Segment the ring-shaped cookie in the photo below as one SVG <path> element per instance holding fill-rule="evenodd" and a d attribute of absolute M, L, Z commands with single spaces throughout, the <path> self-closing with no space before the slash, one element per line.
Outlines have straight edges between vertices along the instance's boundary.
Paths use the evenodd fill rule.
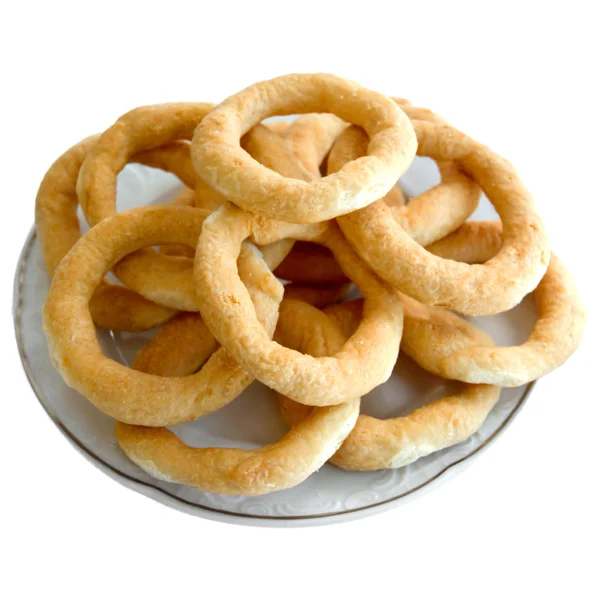
<path fill-rule="evenodd" d="M 199 372 L 188 377 L 167 378 L 135 371 L 104 356 L 96 336 L 88 306 L 91 295 L 111 266 L 123 256 L 149 245 L 178 244 L 195 245 L 207 212 L 191 207 L 158 206 L 129 210 L 101 222 L 77 242 L 56 270 L 43 311 L 43 322 L 52 362 L 67 384 L 77 390 L 103 412 L 121 421 L 139 425 L 165 426 L 190 420 L 214 411 L 232 401 L 253 379 L 223 347 L 217 350 Z M 257 250 L 250 244 L 245 244 L 238 263 L 240 275 L 248 286 L 248 292 L 269 337 L 274 329 L 277 318 L 277 308 L 282 298 L 283 288 L 275 278 Z"/>
<path fill-rule="evenodd" d="M 116 186 L 118 174 L 134 155 L 169 144 L 169 152 L 159 160 L 147 164 L 161 168 L 167 167 L 182 179 L 188 187 L 194 187 L 196 179 L 185 158 L 190 146 L 182 140 L 190 140 L 196 126 L 211 109 L 213 105 L 205 103 L 167 103 L 163 104 L 139 107 L 123 115 L 101 135 L 94 147 L 90 149 L 80 170 L 77 185 L 77 191 L 84 215 L 91 227 L 116 213 Z M 179 153 L 173 160 L 175 150 Z"/>
<path fill-rule="evenodd" d="M 41 182 L 36 199 L 36 228 L 43 260 L 51 278 L 61 261 L 81 236 L 81 231 L 77 215 L 78 199 L 76 191 L 76 183 L 80 168 L 87 154 L 99 138 L 95 135 L 80 142 L 68 150 L 53 163 Z M 135 332 L 154 328 L 170 319 L 177 311 L 153 303 L 132 290 L 103 280 L 98 286 L 91 297 L 89 306 L 93 320 L 97 325 L 113 330 Z M 144 156 L 133 156 L 132 161 L 144 163 L 153 160 L 152 153 L 145 153 Z M 170 152 L 164 149 L 158 149 L 156 155 L 166 156 Z"/>
<path fill-rule="evenodd" d="M 499 398 L 500 388 L 489 385 L 464 385 L 460 393 L 437 400 L 415 410 L 406 416 L 382 420 L 365 415 L 360 415 L 353 430 L 329 462 L 348 470 L 373 470 L 402 467 L 422 457 L 466 440 L 477 431 Z M 301 302 L 284 300 L 280 307 L 280 313 L 275 338 L 286 345 L 305 352 L 309 348 L 322 348 L 332 355 L 342 346 L 344 337 L 340 340 L 331 335 L 331 327 L 325 327 L 319 317 L 334 314 L 352 330 L 360 318 L 347 303 L 336 305 L 324 313 Z M 278 402 L 285 420 L 290 424 L 300 423 L 311 414 L 311 408 L 294 402 L 278 393 Z M 437 326 L 425 324 L 420 334 L 418 344 L 421 352 L 427 353 L 430 347 L 447 340 L 439 338 Z M 332 318 L 331 323 L 339 333 L 343 329 Z"/>
<path fill-rule="evenodd" d="M 300 402 L 318 406 L 338 404 L 367 392 L 388 378 L 395 363 L 402 333 L 403 310 L 398 294 L 382 282 L 356 255 L 333 221 L 311 225 L 297 225 L 294 233 L 289 223 L 285 232 L 281 223 L 245 212 L 231 204 L 226 204 L 205 220 L 196 250 L 194 269 L 197 297 L 202 316 L 207 326 L 220 343 L 230 351 L 249 373 L 268 386 Z M 275 242 L 282 234 L 289 238 L 320 243 L 331 249 L 341 267 L 366 298 L 364 316 L 356 332 L 334 357 L 315 358 L 284 347 L 272 341 L 258 321 L 247 292 L 237 274 L 236 259 L 243 241 L 250 238 L 259 245 Z"/>
<path fill-rule="evenodd" d="M 300 483 L 325 463 L 336 451 L 354 426 L 359 413 L 359 399 L 335 406 L 315 408 L 309 417 L 296 425 L 277 442 L 258 449 L 246 450 L 231 448 L 192 448 L 187 446 L 167 429 L 142 427 L 117 423 L 115 429 L 117 441 L 127 456 L 149 474 L 156 478 L 198 488 L 212 493 L 229 494 L 260 495 L 288 488 Z M 162 376 L 171 376 L 180 371 L 181 364 L 158 360 L 145 366 L 153 365 Z M 333 330 L 327 332 L 328 338 L 343 343 L 342 336 L 321 312 L 323 327 Z M 157 359 L 161 356 L 159 348 L 155 346 L 152 351 Z M 187 368 L 193 368 L 194 364 L 188 363 Z"/>
<path fill-rule="evenodd" d="M 204 118 L 196 130 L 192 142 L 192 159 L 196 170 L 207 183 L 235 204 L 257 214 L 296 223 L 320 222 L 365 206 L 385 195 L 396 183 L 413 159 L 416 149 L 416 142 L 410 120 L 390 98 L 364 88 L 355 83 L 331 75 L 319 74 L 294 74 L 258 83 L 228 98 Z M 240 147 L 240 139 L 250 128 L 269 116 L 309 112 L 330 112 L 349 122 L 359 125 L 366 130 L 370 138 L 367 156 L 347 164 L 336 174 L 311 182 L 305 182 L 283 177 L 256 162 Z"/>
<path fill-rule="evenodd" d="M 575 351 L 582 337 L 586 318 L 586 314 L 571 276 L 556 256 L 552 254 L 548 268 L 534 292 L 538 318 L 526 341 L 519 346 L 499 347 L 482 344 L 456 350 L 444 358 L 438 371 L 442 376 L 472 383 L 487 383 L 508 387 L 516 387 L 537 379 L 562 365 Z M 430 246 L 428 250 L 437 256 L 468 263 L 481 263 L 489 260 L 496 255 L 502 246 L 502 227 L 500 222 L 468 222 L 452 234 Z"/>
<path fill-rule="evenodd" d="M 541 220 L 535 209 L 533 200 L 511 165 L 488 148 L 474 141 L 451 127 L 422 121 L 413 121 L 419 141 L 419 154 L 438 160 L 452 161 L 465 173 L 478 183 L 496 209 L 504 225 L 503 245 L 494 257 L 482 265 L 470 265 L 437 257 L 418 244 L 393 217 L 390 211 L 382 210 L 380 204 L 339 218 L 340 227 L 360 256 L 384 279 L 398 289 L 424 303 L 453 309 L 464 314 L 475 315 L 495 314 L 510 309 L 538 285 L 548 266 L 550 253 L 547 237 Z"/>
<path fill-rule="evenodd" d="M 257 496 L 292 487 L 299 484 L 324 464 L 334 454 L 355 424 L 359 409 L 359 401 L 355 400 L 338 405 L 314 409 L 310 416 L 291 428 L 279 441 L 254 450 L 245 450 L 234 448 L 194 448 L 187 446 L 174 434 L 167 429 L 135 426 L 118 422 L 115 427 L 116 437 L 120 447 L 131 460 L 152 476 L 158 479 L 194 487 L 208 492 L 229 495 Z"/>

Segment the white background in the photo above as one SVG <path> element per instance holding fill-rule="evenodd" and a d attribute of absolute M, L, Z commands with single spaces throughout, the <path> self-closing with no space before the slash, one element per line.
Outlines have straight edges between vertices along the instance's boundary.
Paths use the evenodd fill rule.
<path fill-rule="evenodd" d="M 2 346 L 3 382 L 1 530 L 2 568 L 0 595 L 6 599 L 60 595 L 64 598 L 128 597 L 325 598 L 399 596 L 415 598 L 598 597 L 598 469 L 599 419 L 597 287 L 598 205 L 598 29 L 591 2 L 446 3 L 344 2 L 260 3 L 180 3 L 172 0 L 161 3 L 13 3 L 2 8 L 0 38 L 3 79 L 1 137 L 3 201 L 2 236 Z M 20 367 L 10 315 L 13 276 L 19 250 L 32 223 L 36 188 L 52 160 L 79 139 L 109 126 L 120 114 L 135 106 L 171 100 L 217 101 L 257 80 L 294 71 L 330 71 L 438 111 L 456 126 L 512 160 L 531 190 L 551 236 L 553 248 L 574 273 L 591 315 L 583 344 L 569 363 L 540 382 L 519 417 L 498 442 L 466 471 L 432 493 L 391 512 L 348 524 L 306 529 L 262 529 L 219 524 L 181 514 L 125 489 L 94 468 L 71 447 L 39 407 Z"/>

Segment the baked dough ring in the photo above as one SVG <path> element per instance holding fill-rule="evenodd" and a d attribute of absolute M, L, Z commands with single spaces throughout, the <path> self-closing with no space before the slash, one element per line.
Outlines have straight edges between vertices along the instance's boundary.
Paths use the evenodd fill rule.
<path fill-rule="evenodd" d="M 117 422 L 115 431 L 118 443 L 126 455 L 141 468 L 155 478 L 197 488 L 204 491 L 218 494 L 256 496 L 294 487 L 303 481 L 322 466 L 339 447 L 353 427 L 359 412 L 359 401 L 355 400 L 341 405 L 314 409 L 310 417 L 297 424 L 277 442 L 255 450 L 245 450 L 233 448 L 190 448 L 167 429 L 135 426 Z"/>
<path fill-rule="evenodd" d="M 165 104 L 139 107 L 123 115 L 101 135 L 98 141 L 88 154 L 81 168 L 77 184 L 77 191 L 82 209 L 89 224 L 93 226 L 116 213 L 116 188 L 117 176 L 133 155 L 168 145 L 168 152 L 145 164 L 173 172 L 189 187 L 195 188 L 198 178 L 195 174 L 189 160 L 189 144 L 183 140 L 190 139 L 196 126 L 211 109 L 213 105 L 205 103 L 169 103 Z"/>
<path fill-rule="evenodd" d="M 296 225 L 296 233 L 288 223 L 285 231 L 282 223 L 247 213 L 231 204 L 227 204 L 206 219 L 197 245 L 194 265 L 197 299 L 203 319 L 215 337 L 230 351 L 249 373 L 268 386 L 300 402 L 318 406 L 338 404 L 367 392 L 388 378 L 395 363 L 402 331 L 403 311 L 398 295 L 379 280 L 355 254 L 333 221 L 308 226 Z M 271 243 L 283 237 L 315 242 L 325 245 L 332 251 L 345 272 L 367 299 L 364 317 L 356 333 L 335 356 L 328 358 L 315 358 L 284 347 L 272 341 L 258 321 L 247 292 L 237 275 L 236 260 L 242 242 L 250 237 L 258 244 Z"/>
<path fill-rule="evenodd" d="M 149 474 L 156 478 L 194 487 L 213 493 L 237 495 L 260 495 L 292 487 L 300 483 L 320 467 L 332 456 L 355 425 L 359 412 L 359 399 L 335 406 L 313 409 L 309 417 L 296 425 L 277 442 L 255 450 L 245 450 L 230 448 L 192 448 L 187 446 L 167 429 L 141 427 L 117 423 L 115 429 L 117 441 L 127 456 Z M 331 339 L 343 344 L 343 337 L 321 312 L 321 325 Z M 162 371 L 162 375 L 171 375 L 168 364 Z"/>
<path fill-rule="evenodd" d="M 504 238 L 502 247 L 496 256 L 482 265 L 469 265 L 436 257 L 420 246 L 380 204 L 338 219 L 340 226 L 358 253 L 382 278 L 409 295 L 430 305 L 447 307 L 469 315 L 495 314 L 512 308 L 528 293 L 535 288 L 546 271 L 550 257 L 547 237 L 541 220 L 535 209 L 533 200 L 521 182 L 515 170 L 510 164 L 487 148 L 448 126 L 418 121 L 413 121 L 419 141 L 419 154 L 438 160 L 452 160 L 481 186 L 504 222 Z"/>
<path fill-rule="evenodd" d="M 257 214 L 296 223 L 320 222 L 365 206 L 386 194 L 408 167 L 415 154 L 416 143 L 410 121 L 394 102 L 386 96 L 368 90 L 355 83 L 331 75 L 319 74 L 293 74 L 258 83 L 228 98 L 204 118 L 196 130 L 192 142 L 192 159 L 196 170 L 205 181 L 235 204 Z M 331 112 L 348 121 L 362 126 L 370 136 L 368 155 L 345 165 L 337 174 L 311 182 L 305 182 L 283 177 L 256 163 L 239 145 L 240 137 L 261 120 L 270 116 L 308 112 Z"/>
<path fill-rule="evenodd" d="M 344 469 L 361 471 L 403 467 L 422 457 L 466 440 L 477 431 L 499 398 L 500 388 L 488 385 L 466 385 L 460 393 L 432 402 L 403 417 L 382 420 L 364 415 L 359 416 L 354 428 L 330 462 Z M 335 340 L 331 335 L 331 328 L 324 327 L 321 321 L 315 317 L 316 309 L 299 302 L 284 300 L 280 307 L 280 315 L 275 336 L 282 343 L 302 351 L 309 345 L 313 348 L 321 346 L 332 354 L 341 347 L 344 338 Z M 311 408 L 294 402 L 278 394 L 279 407 L 288 424 L 296 424 L 311 415 Z M 418 344 L 422 352 L 427 353 L 428 348 L 446 340 L 438 338 L 436 323 L 421 328 Z M 346 304 L 339 304 L 329 310 L 328 314 L 334 314 L 352 330 L 357 324 L 355 311 Z M 331 319 L 338 331 L 342 331 L 340 325 Z"/>
<path fill-rule="evenodd" d="M 61 260 L 81 237 L 79 222 L 77 216 L 78 198 L 76 192 L 76 182 L 80 168 L 87 154 L 97 141 L 98 137 L 94 136 L 80 142 L 68 150 L 55 161 L 42 180 L 36 198 L 36 227 L 42 255 L 48 273 L 52 277 Z M 135 332 L 151 329 L 160 325 L 172 317 L 176 311 L 153 303 L 132 290 L 102 280 L 90 298 L 89 307 L 93 320 L 97 325 L 113 330 Z M 132 157 L 133 161 L 143 162 L 152 158 L 151 154 L 147 153 L 143 156 Z M 159 149 L 156 154 L 167 155 L 167 151 Z"/>
<path fill-rule="evenodd" d="M 199 372 L 188 377 L 162 377 L 134 371 L 104 356 L 97 340 L 88 307 L 89 298 L 108 270 L 121 257 L 148 245 L 171 244 L 195 245 L 207 212 L 191 207 L 158 206 L 129 210 L 101 222 L 77 242 L 56 270 L 43 311 L 44 330 L 48 341 L 51 360 L 67 384 L 81 393 L 103 412 L 121 421 L 148 426 L 163 426 L 189 421 L 216 410 L 234 399 L 253 380 L 224 348 L 217 350 Z M 277 308 L 282 298 L 283 286 L 270 275 L 269 268 L 252 245 L 245 243 L 237 265 L 268 336 L 273 332 L 277 318 Z"/>
<path fill-rule="evenodd" d="M 553 253 L 547 271 L 535 290 L 534 295 L 538 313 L 538 319 L 526 341 L 519 346 L 505 347 L 490 347 L 487 343 L 455 351 L 444 359 L 439 368 L 439 373 L 445 377 L 473 383 L 490 383 L 506 387 L 516 387 L 539 378 L 563 364 L 577 348 L 582 337 L 586 318 L 586 314 L 571 276 Z M 429 251 L 442 258 L 469 263 L 481 263 L 489 260 L 496 255 L 502 246 L 502 227 L 500 222 L 468 222 L 452 234 L 429 247 Z"/>

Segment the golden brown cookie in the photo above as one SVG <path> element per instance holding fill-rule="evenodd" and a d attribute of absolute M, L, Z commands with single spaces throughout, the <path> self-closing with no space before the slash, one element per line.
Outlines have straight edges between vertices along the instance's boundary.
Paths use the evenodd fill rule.
<path fill-rule="evenodd" d="M 105 274 L 118 259 L 145 246 L 167 244 L 183 244 L 194 247 L 207 212 L 191 207 L 156 206 L 129 210 L 102 221 L 76 243 L 57 268 L 43 311 L 43 323 L 52 362 L 67 384 L 85 396 L 101 411 L 123 422 L 149 426 L 165 426 L 190 420 L 214 411 L 231 401 L 252 381 L 252 377 L 240 366 L 224 348 L 217 350 L 196 374 L 185 377 L 164 377 L 135 371 L 104 356 L 98 342 L 88 306 L 89 299 Z M 272 335 L 277 319 L 277 309 L 283 294 L 283 287 L 273 276 L 260 254 L 251 244 L 244 243 L 238 263 L 239 275 L 248 286 L 249 301 L 253 302 L 266 336 Z"/>
<path fill-rule="evenodd" d="M 258 83 L 228 98 L 204 118 L 196 130 L 192 142 L 192 158 L 196 171 L 212 187 L 238 206 L 264 216 L 299 223 L 319 222 L 367 205 L 386 194 L 408 167 L 414 156 L 416 143 L 410 121 L 390 98 L 364 88 L 355 83 L 331 75 L 319 74 L 294 74 Z M 347 121 L 364 127 L 370 137 L 367 156 L 347 164 L 333 176 L 309 182 L 283 177 L 256 163 L 240 146 L 240 137 L 253 126 L 269 116 L 309 112 L 331 112 Z"/>
<path fill-rule="evenodd" d="M 36 227 L 41 251 L 48 273 L 52 277 L 60 262 L 82 235 L 77 216 L 78 199 L 76 191 L 76 183 L 80 168 L 88 153 L 96 144 L 98 137 L 94 136 L 80 142 L 68 150 L 55 161 L 46 174 L 40 185 L 36 199 Z M 102 280 L 91 297 L 89 306 L 93 320 L 98 325 L 112 330 L 133 332 L 151 329 L 165 322 L 174 315 L 177 311 L 153 303 L 131 289 Z M 162 148 L 157 150 L 156 154 L 161 156 L 161 164 L 166 167 L 165 158 L 170 152 Z M 133 156 L 132 161 L 152 161 L 152 153 L 146 152 L 143 157 Z"/>
<path fill-rule="evenodd" d="M 297 424 L 277 442 L 257 449 L 247 450 L 232 448 L 192 448 L 187 446 L 167 429 L 142 427 L 117 423 L 115 430 L 118 443 L 128 457 L 155 478 L 198 488 L 213 493 L 256 496 L 288 488 L 300 483 L 325 463 L 336 451 L 354 426 L 359 412 L 359 399 L 335 406 L 313 409 L 309 417 Z M 321 312 L 322 327 L 333 330 L 326 334 L 343 343 L 342 336 Z M 175 374 L 171 369 L 181 366 L 163 362 L 161 373 L 167 377 Z M 318 348 L 306 348 L 316 356 L 321 356 Z"/>
<path fill-rule="evenodd" d="M 194 267 L 197 299 L 203 319 L 210 330 L 223 346 L 227 347 L 248 372 L 270 387 L 300 402 L 317 406 L 338 404 L 368 391 L 388 378 L 395 363 L 402 331 L 403 312 L 399 296 L 372 273 L 354 252 L 333 221 L 310 225 L 296 225 L 267 219 L 246 212 L 229 203 L 205 219 L 197 246 Z M 316 242 L 328 247 L 348 277 L 366 297 L 364 317 L 356 333 L 335 356 L 328 358 L 315 358 L 284 347 L 272 341 L 257 320 L 255 311 L 237 273 L 236 260 L 241 243 L 248 237 L 260 245 L 287 238 Z"/>
<path fill-rule="evenodd" d="M 548 242 L 541 220 L 536 211 L 533 200 L 511 165 L 487 148 L 449 126 L 414 120 L 414 125 L 419 141 L 419 153 L 439 161 L 451 161 L 479 184 L 494 206 L 504 223 L 504 235 L 502 248 L 493 258 L 481 265 L 469 265 L 434 256 L 411 238 L 383 203 L 376 203 L 364 209 L 339 218 L 340 227 L 360 256 L 384 279 L 398 289 L 424 303 L 449 308 L 470 315 L 494 314 L 510 309 L 535 288 L 546 271 L 550 258 Z"/>
<path fill-rule="evenodd" d="M 563 364 L 577 348 L 582 337 L 586 318 L 586 314 L 572 278 L 557 257 L 553 253 L 547 271 L 535 290 L 534 295 L 538 313 L 538 319 L 526 341 L 519 346 L 505 347 L 491 347 L 485 343 L 458 350 L 446 357 L 440 367 L 439 372 L 446 377 L 474 383 L 491 383 L 505 387 L 516 387 L 539 378 Z M 428 247 L 429 251 L 438 256 L 471 264 L 483 263 L 493 258 L 502 247 L 502 229 L 501 222 L 467 222 L 454 233 Z"/>

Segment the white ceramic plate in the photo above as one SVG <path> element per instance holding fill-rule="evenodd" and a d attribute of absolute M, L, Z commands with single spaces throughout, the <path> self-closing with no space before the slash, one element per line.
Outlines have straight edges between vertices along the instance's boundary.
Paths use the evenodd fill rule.
<path fill-rule="evenodd" d="M 445 478 L 477 455 L 506 428 L 523 404 L 532 386 L 503 390 L 499 401 L 478 433 L 463 443 L 421 459 L 405 468 L 361 473 L 347 472 L 327 464 L 298 487 L 260 497 L 230 497 L 206 493 L 184 486 L 155 480 L 127 459 L 118 446 L 113 432 L 114 420 L 100 412 L 78 393 L 67 387 L 51 365 L 41 324 L 41 311 L 50 283 L 42 261 L 36 235 L 33 230 L 25 244 L 17 271 L 15 286 L 14 313 L 17 340 L 26 372 L 36 395 L 52 420 L 78 450 L 100 469 L 124 485 L 160 502 L 189 513 L 217 520 L 267 526 L 322 524 L 357 518 L 395 506 Z M 217 412 L 194 422 L 172 428 L 188 445 L 252 448 L 276 441 L 287 429 L 276 407 L 274 393 L 256 381 L 234 402 Z M 402 354 L 391 380 L 363 398 L 361 412 L 382 418 L 405 415 L 417 407 L 456 391 L 456 384 L 430 375 Z M 128 165 L 118 178 L 118 204 L 120 210 L 139 205 L 161 203 L 171 200 L 182 187 L 172 175 L 137 165 Z M 501 316 L 471 319 L 491 335 L 498 345 L 524 342 L 536 318 L 535 308 L 529 297 L 518 307 Z M 107 355 L 124 364 L 130 364 L 136 352 L 153 332 L 140 335 L 116 334 L 99 329 L 98 337 Z M 400 183 L 411 197 L 439 182 L 438 170 L 430 159 L 418 158 Z M 498 218 L 488 201 L 484 198 L 473 219 Z"/>

